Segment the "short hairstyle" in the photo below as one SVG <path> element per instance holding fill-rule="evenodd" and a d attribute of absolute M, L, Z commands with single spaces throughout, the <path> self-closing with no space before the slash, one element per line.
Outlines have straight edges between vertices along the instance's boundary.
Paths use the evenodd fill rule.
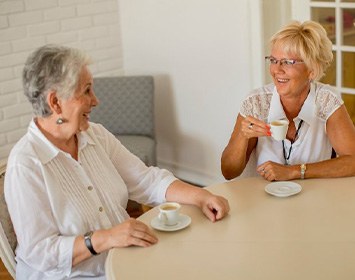
<path fill-rule="evenodd" d="M 309 70 L 313 71 L 313 80 L 319 80 L 324 75 L 326 70 L 333 60 L 332 47 L 332 43 L 327 36 L 326 30 L 319 23 L 312 21 L 306 21 L 302 23 L 294 21 L 289 24 L 273 35 L 270 41 L 271 48 L 276 45 L 282 48 L 284 52 L 299 55 L 300 57 L 305 63 Z"/>
<path fill-rule="evenodd" d="M 78 85 L 79 77 L 83 67 L 91 63 L 89 56 L 83 52 L 77 49 L 56 45 L 44 45 L 33 52 L 28 58 L 25 64 L 22 77 L 23 81 L 24 94 L 32 105 L 34 116 L 46 117 L 52 114 L 52 112 L 47 102 L 47 95 L 49 91 L 56 91 L 58 98 L 68 99 L 72 97 Z"/>

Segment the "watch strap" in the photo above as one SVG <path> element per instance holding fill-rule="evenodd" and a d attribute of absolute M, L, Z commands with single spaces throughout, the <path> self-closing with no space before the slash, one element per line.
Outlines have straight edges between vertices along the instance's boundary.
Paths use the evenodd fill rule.
<path fill-rule="evenodd" d="M 301 164 L 300 168 L 301 178 L 302 179 L 306 178 L 305 177 L 305 173 L 307 169 L 307 168 L 306 164 Z"/>
<path fill-rule="evenodd" d="M 93 234 L 93 231 L 88 231 L 90 232 L 87 232 L 84 236 L 85 245 L 92 255 L 97 255 L 100 253 L 97 253 L 94 249 L 92 245 L 91 238 Z"/>

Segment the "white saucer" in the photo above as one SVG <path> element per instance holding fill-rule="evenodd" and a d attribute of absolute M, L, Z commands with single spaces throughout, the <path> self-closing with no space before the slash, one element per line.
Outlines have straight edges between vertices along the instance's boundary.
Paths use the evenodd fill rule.
<path fill-rule="evenodd" d="M 298 193 L 302 190 L 302 187 L 298 184 L 294 182 L 286 181 L 280 181 L 278 182 L 274 182 L 269 184 L 265 187 L 265 191 L 270 194 L 279 197 L 286 197 L 297 194 Z"/>
<path fill-rule="evenodd" d="M 191 219 L 189 216 L 182 214 L 180 214 L 180 219 L 176 225 L 171 226 L 167 226 L 161 223 L 158 217 L 154 217 L 151 221 L 151 225 L 154 229 L 162 231 L 175 231 L 180 230 L 186 227 L 191 224 Z"/>

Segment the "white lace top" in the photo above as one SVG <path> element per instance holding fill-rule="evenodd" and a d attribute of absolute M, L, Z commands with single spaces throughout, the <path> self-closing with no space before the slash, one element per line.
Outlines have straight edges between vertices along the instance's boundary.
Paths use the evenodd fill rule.
<path fill-rule="evenodd" d="M 294 120 L 295 126 L 298 127 L 300 120 L 304 121 L 300 129 L 298 139 L 294 142 L 289 160 L 290 164 L 312 163 L 331 158 L 332 147 L 326 133 L 326 121 L 343 103 L 341 96 L 335 89 L 328 85 L 316 82 L 311 84 L 310 93 L 305 101 L 299 114 Z M 274 84 L 269 84 L 261 88 L 252 91 L 242 103 L 240 113 L 244 117 L 250 115 L 268 123 L 274 120 L 286 118 L 278 93 Z M 256 149 L 257 166 L 269 160 L 279 163 L 285 164 L 285 158 L 284 160 L 282 141 L 277 141 L 270 137 L 259 137 Z M 291 142 L 286 139 L 285 144 L 286 155 L 288 156 Z"/>

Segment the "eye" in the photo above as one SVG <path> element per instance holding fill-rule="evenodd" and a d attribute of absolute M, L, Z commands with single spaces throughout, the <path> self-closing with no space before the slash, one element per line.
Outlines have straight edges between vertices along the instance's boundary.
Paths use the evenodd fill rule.
<path fill-rule="evenodd" d="M 85 91 L 86 96 L 87 95 L 90 95 L 91 91 L 91 89 L 89 86 Z"/>
<path fill-rule="evenodd" d="M 286 65 L 290 65 L 288 66 L 295 64 L 295 60 L 287 59 L 286 59 L 282 62 Z"/>
<path fill-rule="evenodd" d="M 269 60 L 271 64 L 277 64 L 278 60 L 272 57 L 270 57 Z"/>

